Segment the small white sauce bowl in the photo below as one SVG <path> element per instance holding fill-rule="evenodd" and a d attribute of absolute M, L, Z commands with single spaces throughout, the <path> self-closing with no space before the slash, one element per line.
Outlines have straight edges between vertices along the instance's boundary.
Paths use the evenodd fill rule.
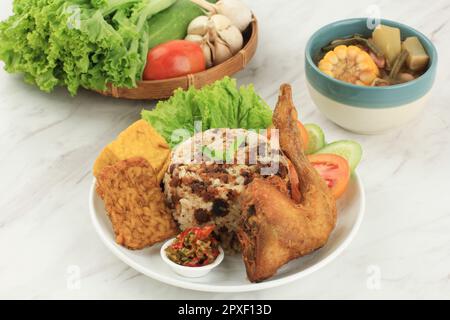
<path fill-rule="evenodd" d="M 224 257 L 224 253 L 223 249 L 219 246 L 219 254 L 213 263 L 205 266 L 199 267 L 189 267 L 180 265 L 170 260 L 167 256 L 165 249 L 171 245 L 177 238 L 172 239 L 167 241 L 161 248 L 160 253 L 163 260 L 174 272 L 181 276 L 189 278 L 197 278 L 202 277 L 206 275 L 223 261 Z"/>

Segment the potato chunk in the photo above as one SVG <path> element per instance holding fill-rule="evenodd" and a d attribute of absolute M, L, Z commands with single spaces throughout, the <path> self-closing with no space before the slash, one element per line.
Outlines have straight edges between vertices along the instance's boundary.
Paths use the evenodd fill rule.
<path fill-rule="evenodd" d="M 389 62 L 391 66 L 394 64 L 395 60 L 401 51 L 401 36 L 400 29 L 384 25 L 379 25 L 375 30 L 372 35 L 374 43 L 380 48 Z"/>
<path fill-rule="evenodd" d="M 417 37 L 409 37 L 402 43 L 402 49 L 408 51 L 408 57 L 406 61 L 408 68 L 414 71 L 421 71 L 427 67 L 429 61 L 429 57 L 426 52 L 420 41 Z"/>

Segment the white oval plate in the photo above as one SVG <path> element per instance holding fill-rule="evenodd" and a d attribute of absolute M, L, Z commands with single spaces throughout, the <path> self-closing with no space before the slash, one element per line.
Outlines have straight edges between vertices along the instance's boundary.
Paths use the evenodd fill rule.
<path fill-rule="evenodd" d="M 362 221 L 365 207 L 365 198 L 363 186 L 360 177 L 355 173 L 352 177 L 345 195 L 338 202 L 338 220 L 337 225 L 326 245 L 312 254 L 295 260 L 282 267 L 275 276 L 261 283 L 250 283 L 246 277 L 245 267 L 240 255 L 226 256 L 223 262 L 207 276 L 195 279 L 184 278 L 174 273 L 162 260 L 160 254 L 161 244 L 139 251 L 131 251 L 116 244 L 111 224 L 106 214 L 103 203 L 95 191 L 95 179 L 91 188 L 89 200 L 91 218 L 96 230 L 107 247 L 120 259 L 134 269 L 152 278 L 171 285 L 192 290 L 215 292 L 238 292 L 255 291 L 282 285 L 304 277 L 323 267 L 339 255 L 348 245 L 355 235 Z"/>

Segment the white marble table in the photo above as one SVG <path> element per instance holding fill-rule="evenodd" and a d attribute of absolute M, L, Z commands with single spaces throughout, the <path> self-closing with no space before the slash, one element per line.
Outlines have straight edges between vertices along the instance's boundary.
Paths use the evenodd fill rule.
<path fill-rule="evenodd" d="M 112 255 L 101 242 L 90 222 L 88 212 L 88 192 L 92 179 L 91 166 L 101 148 L 138 117 L 142 107 L 152 107 L 149 103 L 112 100 L 89 92 L 82 92 L 73 99 L 62 88 L 49 95 L 23 83 L 21 78 L 0 70 L 0 298 L 77 298 L 174 299 L 192 298 L 258 299 L 391 298 L 450 298 L 450 62 L 450 0 L 428 2 L 420 0 L 388 1 L 327 1 L 247 0 L 259 18 L 261 26 L 261 43 L 258 53 L 245 72 L 236 75 L 240 83 L 254 83 L 258 91 L 272 106 L 275 102 L 278 86 L 282 82 L 292 82 L 301 117 L 307 122 L 316 122 L 324 128 L 330 139 L 350 138 L 360 141 L 364 148 L 364 159 L 359 169 L 364 181 L 367 195 L 367 207 L 365 219 L 357 237 L 344 253 L 332 263 L 309 277 L 285 286 L 260 292 L 243 294 L 214 294 L 189 291 L 165 285 L 139 274 Z M 370 4 L 378 4 L 383 17 L 403 22 L 421 30 L 432 39 L 439 51 L 440 66 L 435 87 L 428 108 L 421 118 L 398 130 L 379 136 L 359 136 L 342 130 L 324 118 L 313 105 L 305 87 L 303 50 L 308 36 L 319 27 L 333 20 L 366 15 Z M 0 3 L 0 19 L 6 18 L 11 12 L 11 0 L 5 0 Z M 73 281 L 80 273 L 80 282 Z"/>

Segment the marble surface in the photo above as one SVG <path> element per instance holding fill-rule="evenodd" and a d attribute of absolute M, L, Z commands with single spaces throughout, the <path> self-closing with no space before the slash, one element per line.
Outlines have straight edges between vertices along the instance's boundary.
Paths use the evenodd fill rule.
<path fill-rule="evenodd" d="M 261 24 L 261 43 L 255 58 L 244 72 L 236 75 L 240 83 L 254 83 L 258 91 L 272 106 L 275 102 L 278 86 L 281 82 L 292 82 L 302 120 L 319 123 L 325 130 L 330 140 L 348 138 L 359 140 L 364 148 L 364 159 L 359 168 L 367 193 L 367 208 L 364 222 L 354 241 L 341 256 L 321 270 L 306 278 L 283 287 L 245 294 L 215 294 L 190 291 L 168 286 L 141 275 L 117 259 L 101 242 L 90 222 L 88 212 L 88 192 L 92 179 L 91 166 L 99 151 L 122 130 L 138 118 L 141 107 L 152 107 L 150 103 L 113 100 L 85 91 L 72 99 L 63 88 L 47 95 L 23 83 L 20 77 L 0 71 L 0 298 L 72 298 L 179 299 L 188 298 L 263 299 L 388 298 L 450 298 L 450 201 L 448 183 L 450 179 L 450 73 L 450 42 L 450 0 L 428 2 L 420 0 L 287 1 L 247 0 L 254 10 Z M 318 27 L 335 20 L 366 15 L 377 5 L 383 17 L 403 22 L 420 30 L 432 39 L 440 54 L 440 68 L 429 105 L 421 117 L 403 128 L 378 136 L 361 136 L 344 131 L 325 119 L 314 106 L 306 90 L 303 63 L 303 51 L 308 38 Z M 0 19 L 6 18 L 11 13 L 11 0 L 5 0 L 0 3 Z"/>

